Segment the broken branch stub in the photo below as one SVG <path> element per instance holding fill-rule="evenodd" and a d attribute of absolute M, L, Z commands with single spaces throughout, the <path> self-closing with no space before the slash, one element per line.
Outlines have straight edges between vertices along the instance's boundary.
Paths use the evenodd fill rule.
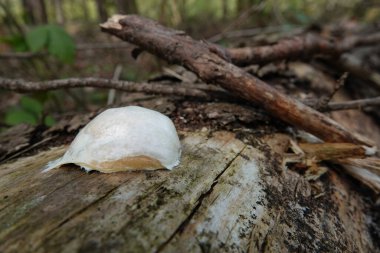
<path fill-rule="evenodd" d="M 137 15 L 115 15 L 106 22 L 101 25 L 102 31 L 112 34 L 168 61 L 168 62 L 182 65 L 195 73 L 204 81 L 210 83 L 216 83 L 235 94 L 249 101 L 261 106 L 274 116 L 288 123 L 313 134 L 322 139 L 329 142 L 352 142 L 372 146 L 372 143 L 362 137 L 353 135 L 333 120 L 296 100 L 290 98 L 271 87 L 266 83 L 247 73 L 238 67 L 226 61 L 211 49 L 207 43 L 193 40 L 190 36 L 185 35 L 184 32 L 165 27 L 154 21 Z"/>

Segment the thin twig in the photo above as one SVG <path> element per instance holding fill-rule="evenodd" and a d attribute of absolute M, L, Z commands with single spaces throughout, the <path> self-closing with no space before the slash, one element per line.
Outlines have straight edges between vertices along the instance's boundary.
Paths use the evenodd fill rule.
<path fill-rule="evenodd" d="M 130 49 L 133 47 L 129 44 L 124 42 L 112 42 L 110 43 L 81 43 L 76 45 L 76 50 L 79 51 L 91 50 L 118 49 Z M 49 54 L 46 52 L 2 52 L 4 53 L 0 53 L 0 59 L 21 59 L 19 60 L 45 56 Z"/>
<path fill-rule="evenodd" d="M 52 90 L 64 88 L 94 87 L 101 88 L 113 88 L 119 90 L 133 92 L 142 92 L 160 94 L 164 94 L 203 98 L 220 97 L 223 93 L 225 97 L 229 96 L 221 89 L 212 85 L 200 84 L 187 84 L 173 85 L 154 83 L 137 83 L 126 81 L 115 81 L 107 79 L 95 78 L 74 78 L 37 82 L 33 82 L 16 79 L 12 79 L 0 78 L 0 89 L 4 89 L 22 93 L 29 92 Z M 339 110 L 362 109 L 367 107 L 380 105 L 380 97 L 374 97 L 376 98 L 363 99 L 344 102 L 331 102 L 319 110 L 323 111 L 334 111 Z M 306 103 L 311 106 L 316 103 L 310 102 Z"/>
<path fill-rule="evenodd" d="M 26 81 L 19 79 L 9 79 L 0 77 L 0 89 L 4 89 L 22 93 L 40 91 L 53 90 L 65 88 L 92 87 L 114 89 L 131 92 L 141 92 L 159 94 L 163 94 L 178 95 L 188 97 L 193 97 L 210 99 L 216 90 L 212 85 L 208 90 L 205 86 L 188 84 L 172 85 L 157 83 L 148 83 L 144 82 L 138 83 L 126 81 L 114 80 L 99 78 L 73 78 L 36 82 Z M 220 90 L 219 88 L 219 93 L 224 93 Z"/>
<path fill-rule="evenodd" d="M 333 97 L 339 89 L 343 86 L 344 86 L 346 80 L 348 76 L 348 72 L 345 72 L 335 83 L 334 90 L 329 94 L 321 97 L 318 101 L 316 106 L 315 106 L 317 109 L 326 108 L 330 102 Z"/>
<path fill-rule="evenodd" d="M 338 90 L 344 86 L 349 74 L 350 73 L 346 72 L 342 74 L 342 75 L 337 81 L 333 91 L 328 97 L 329 101 L 331 101 L 332 97 L 336 94 Z"/>
<path fill-rule="evenodd" d="M 5 52 L 0 54 L 0 59 L 27 59 L 40 56 L 47 55 L 47 53 L 41 52 Z"/>
<path fill-rule="evenodd" d="M 213 43 L 215 43 L 223 39 L 229 39 L 238 38 L 251 37 L 255 36 L 259 34 L 261 35 L 275 33 L 282 33 L 286 31 L 288 35 L 290 34 L 287 31 L 290 27 L 283 25 L 281 26 L 270 26 L 253 28 L 247 29 L 230 31 L 225 33 L 220 33 L 213 36 L 206 40 Z M 304 30 L 298 26 L 294 26 L 292 32 L 291 30 L 291 35 L 295 35 L 300 33 Z"/>
<path fill-rule="evenodd" d="M 350 101 L 342 102 L 332 102 L 328 104 L 325 108 L 322 108 L 323 111 L 332 111 L 343 110 L 358 109 L 362 109 L 366 107 L 375 106 L 380 106 L 380 97 L 375 97 L 373 98 L 363 99 Z"/>
<path fill-rule="evenodd" d="M 345 52 L 352 50 L 353 48 L 361 46 L 376 45 L 380 42 L 380 32 L 365 36 L 356 35 L 344 38 L 343 40 L 330 40 L 322 37 L 316 34 L 312 34 L 310 33 L 303 36 L 299 36 L 289 39 L 280 40 L 277 44 L 257 47 L 250 47 L 226 49 L 226 52 L 229 56 L 234 64 L 241 66 L 245 66 L 251 64 L 263 64 L 275 61 L 296 59 L 310 57 L 317 54 L 340 55 Z"/>

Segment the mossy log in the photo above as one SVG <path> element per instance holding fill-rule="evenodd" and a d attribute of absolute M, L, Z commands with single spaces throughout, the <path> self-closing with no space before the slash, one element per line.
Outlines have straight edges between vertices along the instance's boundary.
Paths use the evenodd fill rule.
<path fill-rule="evenodd" d="M 84 172 L 72 164 L 44 173 L 40 172 L 47 162 L 63 154 L 67 146 L 56 147 L 29 157 L 24 157 L 0 166 L 0 252 L 221 252 L 373 252 L 377 249 L 369 232 L 374 223 L 368 216 L 367 205 L 362 195 L 354 189 L 351 181 L 331 170 L 317 182 L 308 182 L 299 174 L 282 166 L 282 158 L 287 137 L 279 134 L 253 139 L 250 143 L 243 142 L 232 133 L 224 131 L 205 132 L 181 132 L 183 152 L 180 166 L 171 171 L 164 170 L 127 172 L 107 174 Z"/>

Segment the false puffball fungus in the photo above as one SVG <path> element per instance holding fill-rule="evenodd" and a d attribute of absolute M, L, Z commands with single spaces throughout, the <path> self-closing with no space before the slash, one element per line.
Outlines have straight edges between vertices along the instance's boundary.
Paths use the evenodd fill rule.
<path fill-rule="evenodd" d="M 77 135 L 64 155 L 60 158 L 49 163 L 43 171 L 47 171 L 65 164 L 73 163 L 83 168 L 87 171 L 95 170 L 106 173 L 130 170 L 138 170 L 142 169 L 149 170 L 164 168 L 171 169 L 179 164 L 181 150 L 180 143 L 175 127 L 171 120 L 166 116 L 158 112 L 148 109 L 136 106 L 128 106 L 126 107 L 109 109 L 101 113 L 86 125 Z"/>

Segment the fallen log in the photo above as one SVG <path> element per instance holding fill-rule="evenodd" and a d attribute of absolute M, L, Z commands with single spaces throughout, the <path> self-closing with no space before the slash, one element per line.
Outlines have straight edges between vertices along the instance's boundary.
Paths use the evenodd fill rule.
<path fill-rule="evenodd" d="M 195 132 L 181 132 L 183 152 L 180 166 L 171 171 L 161 170 L 146 172 L 123 172 L 111 174 L 87 173 L 72 164 L 41 174 L 41 169 L 47 162 L 58 157 L 66 150 L 67 146 L 60 146 L 0 166 L 0 252 L 216 252 L 376 252 L 376 239 L 370 232 L 376 228 L 368 200 L 355 190 L 356 186 L 348 180 L 337 176 L 337 172 L 329 171 L 324 181 L 308 182 L 301 175 L 282 166 L 282 158 L 288 144 L 288 137 L 281 135 L 268 135 L 262 139 L 248 135 L 255 147 L 238 139 L 230 132 Z"/>

